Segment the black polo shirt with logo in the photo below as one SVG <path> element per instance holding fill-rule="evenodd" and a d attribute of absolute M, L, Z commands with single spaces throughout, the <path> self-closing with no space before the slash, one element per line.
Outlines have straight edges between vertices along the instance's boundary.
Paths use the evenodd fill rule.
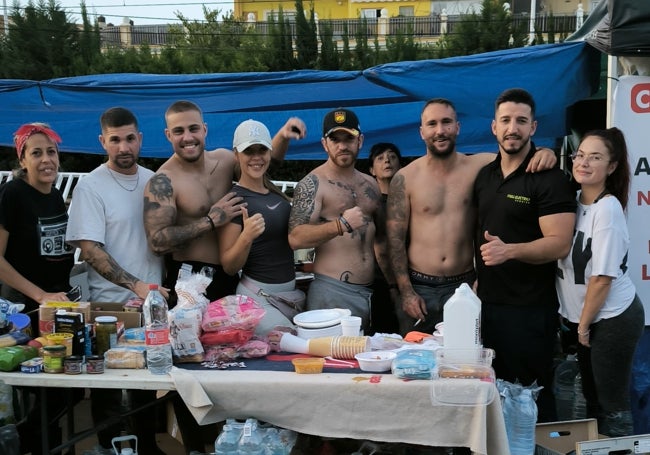
<path fill-rule="evenodd" d="M 480 254 L 480 245 L 485 244 L 484 231 L 501 238 L 504 243 L 526 243 L 543 237 L 539 224 L 539 217 L 560 213 L 575 213 L 576 207 L 575 192 L 570 184 L 568 175 L 558 168 L 527 174 L 526 168 L 535 151 L 535 147 L 531 142 L 531 150 L 519 168 L 504 179 L 501 169 L 501 155 L 480 170 L 474 185 L 474 201 L 478 209 L 478 226 L 475 257 L 478 276 L 478 297 L 485 303 L 521 305 L 552 305 L 557 307 L 558 303 L 555 285 L 556 261 L 543 264 L 531 264 L 512 259 L 496 266 L 485 266 Z"/>

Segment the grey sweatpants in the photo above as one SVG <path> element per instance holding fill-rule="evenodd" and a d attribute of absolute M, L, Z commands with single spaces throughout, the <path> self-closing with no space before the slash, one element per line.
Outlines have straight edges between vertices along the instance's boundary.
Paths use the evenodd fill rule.
<path fill-rule="evenodd" d="M 367 286 L 360 285 L 343 282 L 324 275 L 315 274 L 314 280 L 310 283 L 307 299 L 307 310 L 339 308 L 350 309 L 352 316 L 358 316 L 362 318 L 362 330 L 368 331 L 370 320 L 370 305 L 372 293 L 372 289 Z"/>

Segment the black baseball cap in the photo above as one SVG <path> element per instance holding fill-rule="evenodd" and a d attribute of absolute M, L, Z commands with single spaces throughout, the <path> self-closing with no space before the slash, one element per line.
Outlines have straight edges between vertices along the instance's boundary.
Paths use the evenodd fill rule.
<path fill-rule="evenodd" d="M 347 109 L 338 108 L 327 113 L 323 121 L 323 137 L 326 137 L 333 132 L 339 130 L 344 130 L 353 135 L 354 136 L 359 136 L 361 132 L 359 121 L 355 113 Z"/>

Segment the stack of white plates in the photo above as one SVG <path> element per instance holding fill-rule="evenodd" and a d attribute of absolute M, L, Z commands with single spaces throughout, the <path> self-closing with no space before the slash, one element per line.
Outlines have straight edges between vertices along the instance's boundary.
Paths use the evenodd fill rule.
<path fill-rule="evenodd" d="M 297 333 L 300 338 L 307 339 L 332 336 L 340 336 L 342 333 L 340 321 L 342 317 L 351 315 L 350 309 L 340 309 L 326 309 L 306 311 L 295 316 L 293 320 L 297 327 Z"/>

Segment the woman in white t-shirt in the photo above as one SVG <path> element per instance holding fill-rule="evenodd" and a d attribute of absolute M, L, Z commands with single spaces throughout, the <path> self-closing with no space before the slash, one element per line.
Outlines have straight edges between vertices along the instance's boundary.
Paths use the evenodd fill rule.
<path fill-rule="evenodd" d="M 617 127 L 604 130 L 595 130 L 585 134 L 573 158 L 573 177 L 580 185 L 576 223 L 572 249 L 567 257 L 558 261 L 559 270 L 556 283 L 560 301 L 560 312 L 566 325 L 578 338 L 577 351 L 588 416 L 598 418 L 599 433 L 614 437 L 629 435 L 633 432 L 629 388 L 634 350 L 643 330 L 644 318 L 643 308 L 628 272 L 629 236 L 624 212 L 628 198 L 630 175 L 627 150 L 623 134 Z"/>

